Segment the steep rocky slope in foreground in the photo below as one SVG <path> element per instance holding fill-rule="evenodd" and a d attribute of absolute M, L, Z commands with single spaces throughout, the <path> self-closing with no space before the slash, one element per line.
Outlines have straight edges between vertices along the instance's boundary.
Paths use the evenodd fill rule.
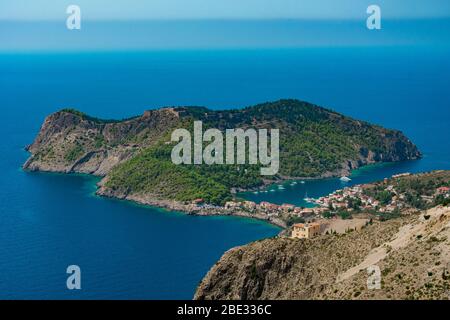
<path fill-rule="evenodd" d="M 282 238 L 263 240 L 229 250 L 212 268 L 200 284 L 195 295 L 195 299 L 450 299 L 450 207 L 436 207 L 417 215 L 413 215 L 384 222 L 377 222 L 361 230 L 342 235 L 326 235 L 310 240 L 301 240 Z M 381 289 L 367 289 L 368 272 L 366 268 L 372 265 L 380 266 L 381 273 Z"/>
<path fill-rule="evenodd" d="M 165 108 L 146 112 L 141 116 L 119 121 L 103 120 L 91 117 L 75 110 L 63 110 L 47 117 L 36 139 L 28 148 L 32 155 L 24 165 L 27 170 L 51 171 L 68 173 L 77 172 L 105 176 L 100 193 L 109 196 L 131 199 L 145 199 L 150 203 L 167 200 L 181 202 L 201 198 L 210 203 L 221 204 L 232 196 L 230 190 L 257 188 L 265 183 L 260 174 L 259 167 L 254 165 L 223 165 L 205 166 L 185 165 L 175 166 L 170 159 L 170 152 L 174 143 L 170 143 L 170 134 L 176 128 L 185 128 L 192 130 L 192 121 L 201 120 L 205 128 L 217 128 L 223 131 L 227 128 L 263 128 L 280 130 L 280 173 L 272 179 L 303 177 L 323 177 L 347 174 L 349 170 L 369 163 L 397 161 L 416 159 L 421 156 L 415 145 L 399 131 L 387 129 L 349 118 L 329 110 L 299 100 L 281 100 L 276 102 L 262 104 L 239 110 L 215 111 L 199 107 Z"/>

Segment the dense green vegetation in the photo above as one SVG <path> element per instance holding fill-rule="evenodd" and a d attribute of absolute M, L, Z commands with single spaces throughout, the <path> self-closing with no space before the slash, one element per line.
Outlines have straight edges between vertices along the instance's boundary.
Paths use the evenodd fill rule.
<path fill-rule="evenodd" d="M 450 204 L 450 197 L 445 198 L 443 195 L 438 195 L 435 200 L 434 204 L 437 205 L 449 206 Z"/>
<path fill-rule="evenodd" d="M 230 128 L 275 128 L 280 130 L 280 174 L 284 176 L 297 177 L 318 177 L 327 172 L 334 172 L 341 168 L 343 164 L 350 160 L 358 161 L 360 156 L 366 156 L 369 150 L 376 154 L 383 154 L 388 155 L 393 153 L 393 142 L 404 144 L 405 148 L 410 148 L 411 154 L 418 153 L 416 148 L 408 142 L 406 138 L 397 131 L 385 129 L 362 121 L 358 121 L 312 104 L 296 100 L 282 100 L 275 102 L 262 104 L 240 110 L 213 111 L 202 108 L 190 108 L 186 112 L 193 119 L 201 119 L 207 126 L 221 129 Z M 407 158 L 406 154 L 399 158 Z"/>
<path fill-rule="evenodd" d="M 229 199 L 231 199 L 229 189 L 222 184 L 215 181 L 209 177 L 200 175 L 199 173 L 186 167 L 175 165 L 166 159 L 161 157 L 157 150 L 149 149 L 142 153 L 138 156 L 118 166 L 111 174 L 106 186 L 112 189 L 136 194 L 145 193 L 153 195 L 157 198 L 164 199 L 171 199 L 181 201 L 187 201 L 199 198 L 203 198 L 206 202 L 219 204 Z"/>
<path fill-rule="evenodd" d="M 346 117 L 314 105 L 296 100 L 282 100 L 272 103 L 267 103 L 239 110 L 214 111 L 199 107 L 183 108 L 175 108 L 181 115 L 179 127 L 192 131 L 193 120 L 203 120 L 203 130 L 210 128 L 217 128 L 223 131 L 228 128 L 280 129 L 280 168 L 279 175 L 275 177 L 263 177 L 276 179 L 281 176 L 296 177 L 318 177 L 328 172 L 337 172 L 348 161 L 357 161 L 369 151 L 388 155 L 396 152 L 392 150 L 393 139 L 405 149 L 409 149 L 411 155 L 418 154 L 417 149 L 400 133 Z M 173 144 L 164 144 L 170 139 L 169 127 L 168 132 L 160 142 L 113 169 L 109 176 L 107 187 L 129 193 L 148 193 L 160 198 L 187 201 L 202 197 L 206 202 L 220 204 L 231 198 L 230 188 L 253 188 L 263 184 L 259 165 L 175 165 L 171 163 L 170 154 Z M 128 141 L 140 141 L 150 133 L 146 132 L 137 138 L 131 136 Z M 98 138 L 95 143 L 97 147 L 103 145 L 104 141 Z M 409 154 L 400 154 L 400 158 L 408 158 Z"/>
<path fill-rule="evenodd" d="M 376 200 L 380 201 L 380 204 L 385 205 L 389 204 L 390 203 L 392 199 L 392 195 L 389 191 L 385 190 L 381 190 L 383 191 L 378 192 L 375 197 Z"/>
<path fill-rule="evenodd" d="M 247 165 L 176 165 L 172 163 L 170 155 L 173 145 L 159 144 L 146 150 L 128 161 L 118 166 L 110 173 L 107 187 L 129 193 L 148 193 L 163 199 L 171 199 L 181 201 L 188 201 L 199 198 L 204 199 L 206 203 L 221 204 L 232 199 L 230 188 L 241 188 L 246 189 L 258 186 L 262 184 L 259 167 Z"/>

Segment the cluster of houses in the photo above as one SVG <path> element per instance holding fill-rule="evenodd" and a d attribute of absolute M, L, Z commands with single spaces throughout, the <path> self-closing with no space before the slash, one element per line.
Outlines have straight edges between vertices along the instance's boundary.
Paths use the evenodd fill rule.
<path fill-rule="evenodd" d="M 232 210 L 246 210 L 247 212 L 254 213 L 264 214 L 268 216 L 279 216 L 285 214 L 292 215 L 298 217 L 305 217 L 315 215 L 319 215 L 328 209 L 319 207 L 315 208 L 307 208 L 297 207 L 292 204 L 285 204 L 279 205 L 271 203 L 264 201 L 258 204 L 254 202 L 250 201 L 237 202 L 233 201 L 225 202 L 225 209 Z"/>
<path fill-rule="evenodd" d="M 258 204 L 252 201 L 227 201 L 224 206 L 215 206 L 204 203 L 203 199 L 196 199 L 190 204 L 196 209 L 214 208 L 225 214 L 236 213 L 240 212 L 246 214 L 263 215 L 270 219 L 279 217 L 286 222 L 285 218 L 295 217 L 308 218 L 305 223 L 297 223 L 292 226 L 291 238 L 311 238 L 323 233 L 325 224 L 320 221 L 324 214 L 331 211 L 345 210 L 351 212 L 357 208 L 364 211 L 390 212 L 407 207 L 406 195 L 397 191 L 393 185 L 388 183 L 384 190 L 389 191 L 391 196 L 388 202 L 383 203 L 368 194 L 365 189 L 370 187 L 370 185 L 359 185 L 338 190 L 326 196 L 313 200 L 317 207 L 310 208 L 298 207 L 292 204 L 285 204 L 279 205 L 264 201 Z M 442 186 L 436 189 L 434 196 L 440 195 L 450 199 L 450 187 Z M 433 201 L 433 196 L 421 196 L 425 201 Z M 410 175 L 409 173 L 398 174 L 391 177 L 398 178 Z M 318 222 L 316 218 L 320 218 Z"/>
<path fill-rule="evenodd" d="M 258 204 L 252 201 L 229 201 L 224 204 L 224 206 L 219 206 L 206 203 L 203 199 L 199 198 L 192 201 L 186 205 L 191 212 L 200 212 L 206 209 L 228 215 L 236 215 L 249 214 L 251 215 L 269 218 L 278 218 L 282 221 L 285 221 L 291 217 L 307 218 L 316 217 L 321 215 L 326 211 L 330 211 L 326 208 L 318 207 L 310 208 L 298 207 L 292 204 L 285 204 L 279 205 L 264 201 Z"/>
<path fill-rule="evenodd" d="M 393 194 L 391 201 L 387 205 L 382 204 L 377 200 L 363 193 L 364 188 L 360 186 L 348 187 L 341 190 L 338 190 L 328 196 L 319 198 L 315 202 L 322 207 L 324 207 L 335 210 L 343 209 L 351 212 L 355 209 L 353 205 L 357 200 L 360 210 L 366 211 L 375 210 L 378 212 L 387 213 L 395 211 L 397 209 L 402 209 L 405 205 L 403 201 L 405 199 L 405 195 L 396 193 L 394 186 L 390 185 L 385 189 Z"/>
<path fill-rule="evenodd" d="M 334 192 L 327 196 L 315 200 L 314 202 L 323 208 L 327 208 L 331 210 L 337 210 L 341 209 L 349 211 L 354 211 L 355 200 L 360 210 L 367 211 L 375 210 L 382 213 L 389 213 L 398 209 L 402 209 L 406 207 L 406 195 L 397 191 L 393 185 L 389 185 L 384 189 L 392 195 L 392 197 L 388 204 L 383 204 L 376 199 L 364 193 L 364 189 L 368 186 L 363 185 L 359 186 L 348 187 Z M 450 187 L 443 186 L 436 189 L 435 196 L 442 195 L 446 197 L 450 197 Z M 432 202 L 434 200 L 434 196 L 429 196 L 421 195 L 422 199 L 428 202 Z M 395 175 L 391 178 L 397 178 L 410 175 L 410 173 L 405 173 L 401 174 Z"/>
<path fill-rule="evenodd" d="M 355 200 L 360 201 L 360 206 L 362 210 L 370 210 L 374 209 L 379 208 L 380 202 L 372 197 L 368 196 L 363 193 L 363 187 L 359 186 L 352 187 L 348 187 L 341 190 L 338 190 L 332 193 L 327 196 L 321 197 L 315 200 L 315 203 L 323 207 L 328 208 L 332 210 L 336 210 L 343 209 L 351 211 L 353 210 L 352 204 Z M 392 206 L 386 206 L 385 209 L 387 211 L 393 211 L 395 208 L 395 201 L 394 197 L 392 202 Z"/>

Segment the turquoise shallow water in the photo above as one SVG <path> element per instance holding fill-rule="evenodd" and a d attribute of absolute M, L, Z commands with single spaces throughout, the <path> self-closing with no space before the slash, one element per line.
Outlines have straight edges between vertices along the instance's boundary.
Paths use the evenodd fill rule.
<path fill-rule="evenodd" d="M 364 168 L 353 174 L 351 183 L 360 183 L 381 179 L 394 173 L 406 171 L 416 172 L 437 169 L 450 169 L 450 150 L 448 141 L 450 124 L 450 95 L 448 91 L 450 80 L 450 63 L 447 49 L 409 48 L 345 48 L 339 49 L 194 51 L 57 54 L 0 54 L 0 96 L 2 115 L 0 119 L 0 168 L 2 173 L 0 181 L 0 298 L 191 298 L 197 284 L 214 262 L 230 247 L 277 234 L 278 229 L 260 222 L 236 218 L 210 217 L 194 217 L 147 208 L 120 201 L 99 198 L 93 195 L 96 180 L 89 176 L 33 173 L 25 173 L 19 168 L 28 156 L 22 147 L 32 142 L 45 116 L 63 107 L 74 107 L 95 116 L 110 118 L 120 118 L 142 113 L 144 109 L 166 105 L 204 105 L 216 108 L 237 107 L 280 98 L 299 98 L 330 107 L 345 114 L 404 131 L 425 154 L 422 160 Z M 252 199 L 301 204 L 306 193 L 313 197 L 323 195 L 343 186 L 337 179 L 311 181 L 271 193 L 247 196 Z M 82 270 L 82 291 L 67 291 L 65 268 L 70 264 L 78 264 Z"/>

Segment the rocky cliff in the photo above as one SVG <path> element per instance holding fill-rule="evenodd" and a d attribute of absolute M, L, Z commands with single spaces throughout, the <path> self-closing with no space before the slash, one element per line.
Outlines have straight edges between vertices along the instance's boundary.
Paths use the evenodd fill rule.
<path fill-rule="evenodd" d="M 71 172 L 86 173 L 104 176 L 116 165 L 130 158 L 139 151 L 154 144 L 172 127 L 179 121 L 179 115 L 171 108 L 159 109 L 161 110 L 147 111 L 141 116 L 119 121 L 97 119 L 71 109 L 65 109 L 50 115 L 45 120 L 36 139 L 27 149 L 32 155 L 24 165 L 25 169 L 36 171 L 48 171 L 69 173 Z"/>
<path fill-rule="evenodd" d="M 304 240 L 281 238 L 263 240 L 229 250 L 211 269 L 199 285 L 194 299 L 449 299 L 450 281 L 450 207 L 436 207 L 420 214 L 383 222 L 377 222 L 361 230 L 341 235 L 323 235 L 316 239 Z M 379 266 L 381 273 L 381 289 L 369 289 L 367 285 L 368 275 L 367 268 L 373 265 Z"/>

